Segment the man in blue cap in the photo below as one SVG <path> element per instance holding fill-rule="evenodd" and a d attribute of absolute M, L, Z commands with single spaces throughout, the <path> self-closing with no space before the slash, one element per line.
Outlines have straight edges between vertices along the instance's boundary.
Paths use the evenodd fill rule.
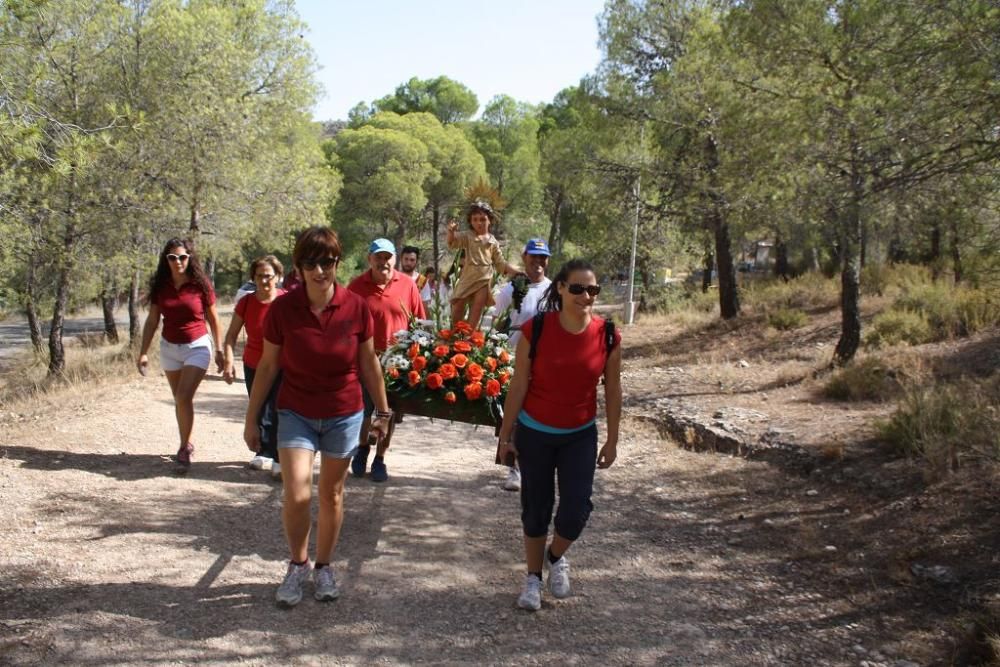
<path fill-rule="evenodd" d="M 416 285 L 411 278 L 393 268 L 396 252 L 394 244 L 386 238 L 377 238 L 370 244 L 368 258 L 369 269 L 348 284 L 348 289 L 365 299 L 371 313 L 374 325 L 374 344 L 376 352 L 379 356 L 395 342 L 394 337 L 395 332 L 408 328 L 410 316 L 426 318 L 425 309 Z M 364 476 L 370 451 L 367 439 L 374 403 L 365 392 L 365 419 L 362 425 L 360 447 L 352 462 L 352 472 L 359 477 Z M 384 459 L 392 434 L 392 430 L 379 443 L 371 467 L 371 481 L 382 482 L 389 479 Z"/>
<path fill-rule="evenodd" d="M 521 303 L 519 310 L 513 308 L 513 285 L 510 281 L 504 285 L 495 296 L 495 316 L 500 316 L 509 309 L 510 325 L 510 347 L 515 350 L 521 336 L 520 327 L 535 315 L 546 291 L 551 284 L 551 280 L 546 275 L 547 266 L 551 253 L 545 239 L 533 238 L 526 243 L 522 256 L 524 271 L 529 280 L 527 293 Z M 520 474 L 516 466 L 510 466 L 502 488 L 513 491 L 519 490 L 521 485 Z"/>

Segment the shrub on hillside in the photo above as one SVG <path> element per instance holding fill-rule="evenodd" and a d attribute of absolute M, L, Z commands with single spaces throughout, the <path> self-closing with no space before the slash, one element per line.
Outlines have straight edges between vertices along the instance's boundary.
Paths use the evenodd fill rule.
<path fill-rule="evenodd" d="M 778 308 L 778 309 L 768 313 L 767 319 L 770 326 L 781 331 L 785 331 L 795 329 L 804 326 L 808 321 L 808 316 L 802 310 L 791 308 Z"/>
<path fill-rule="evenodd" d="M 906 455 L 923 457 L 937 470 L 955 469 L 965 460 L 981 460 L 1000 461 L 1000 373 L 984 383 L 967 380 L 953 385 L 917 386 L 907 392 L 898 409 L 888 421 L 880 425 L 880 436 L 893 448 Z"/>
<path fill-rule="evenodd" d="M 876 349 L 902 344 L 916 345 L 931 341 L 931 328 L 926 318 L 921 312 L 910 310 L 900 310 L 892 308 L 876 316 L 864 337 L 864 343 L 867 348 Z"/>
<path fill-rule="evenodd" d="M 835 307 L 839 302 L 839 282 L 835 279 L 829 279 L 819 273 L 811 272 L 789 281 L 775 280 L 755 282 L 747 285 L 743 292 L 743 300 L 745 304 L 756 309 L 766 310 L 778 308 L 801 309 Z"/>
<path fill-rule="evenodd" d="M 660 313 L 673 313 L 688 310 L 699 312 L 712 312 L 718 309 L 718 294 L 714 289 L 704 293 L 698 288 L 692 286 L 676 284 L 670 284 L 659 286 L 655 286 L 647 290 L 643 296 L 644 307 L 647 312 Z"/>
<path fill-rule="evenodd" d="M 968 335 L 993 325 L 1000 323 L 1000 300 L 991 297 L 986 291 L 941 282 L 910 285 L 894 303 L 894 308 L 914 311 L 922 314 L 931 328 L 931 336 L 933 340 L 941 340 L 952 337 Z"/>
<path fill-rule="evenodd" d="M 823 387 L 822 392 L 825 397 L 836 400 L 849 401 L 886 401 L 896 398 L 902 394 L 904 386 L 910 383 L 918 382 L 925 376 L 922 367 L 911 358 L 901 357 L 886 358 L 869 357 L 855 361 L 834 373 Z"/>

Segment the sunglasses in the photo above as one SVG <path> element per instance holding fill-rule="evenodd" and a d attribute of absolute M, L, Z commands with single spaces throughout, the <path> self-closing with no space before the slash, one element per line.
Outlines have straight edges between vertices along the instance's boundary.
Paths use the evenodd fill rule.
<path fill-rule="evenodd" d="M 589 296 L 594 297 L 598 296 L 601 290 L 599 285 L 585 285 L 574 283 L 572 284 L 567 284 L 567 289 L 570 294 L 576 295 L 580 295 L 586 292 Z"/>
<path fill-rule="evenodd" d="M 339 260 L 339 258 L 326 257 L 326 258 L 311 260 L 302 260 L 301 265 L 303 269 L 308 271 L 315 270 L 318 266 L 321 270 L 325 271 L 329 270 L 335 266 Z"/>
<path fill-rule="evenodd" d="M 266 282 L 270 282 L 278 277 L 274 274 L 258 274 L 256 277 L 257 280 L 260 280 Z"/>
<path fill-rule="evenodd" d="M 166 255 L 166 257 L 169 261 L 176 262 L 185 262 L 189 260 L 190 255 L 186 254 L 179 254 L 181 255 L 171 253 Z"/>

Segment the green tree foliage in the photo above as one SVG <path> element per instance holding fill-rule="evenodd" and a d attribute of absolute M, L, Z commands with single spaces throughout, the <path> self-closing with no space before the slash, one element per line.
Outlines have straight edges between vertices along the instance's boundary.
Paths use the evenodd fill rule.
<path fill-rule="evenodd" d="M 425 112 L 434 115 L 442 124 L 451 124 L 469 120 L 474 116 L 479 106 L 477 96 L 464 85 L 445 76 L 440 76 L 434 79 L 422 80 L 415 77 L 397 87 L 394 94 L 386 96 L 374 102 L 371 109 L 372 113 L 383 112 L 393 112 L 400 115 L 418 112 Z M 363 121 L 372 114 L 356 107 L 359 120 Z"/>
<path fill-rule="evenodd" d="M 157 0 L 113 1 L 52 0 L 6 4 L 0 11 L 0 36 L 5 50 L 0 82 L 0 140 L 2 225 L 5 239 L 16 239 L 15 270 L 0 276 L 30 318 L 39 303 L 54 305 L 49 345 L 51 374 L 59 374 L 63 369 L 62 322 L 68 307 L 99 295 L 108 307 L 124 285 L 129 285 L 131 306 L 137 307 L 141 268 L 149 270 L 165 234 L 206 233 L 198 245 L 209 260 L 238 255 L 241 247 L 266 237 L 285 245 L 288 230 L 319 218 L 336 193 L 337 177 L 323 161 L 316 129 L 305 115 L 315 98 L 312 55 L 300 37 L 302 27 L 289 2 L 246 2 Z"/>

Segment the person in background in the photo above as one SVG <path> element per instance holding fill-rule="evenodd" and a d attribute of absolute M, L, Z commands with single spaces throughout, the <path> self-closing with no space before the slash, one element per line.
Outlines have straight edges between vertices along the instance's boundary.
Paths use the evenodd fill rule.
<path fill-rule="evenodd" d="M 404 246 L 400 254 L 400 272 L 409 277 L 414 281 L 419 291 L 424 288 L 426 277 L 418 272 L 417 268 L 419 261 L 420 253 L 420 249 L 414 246 Z"/>
<path fill-rule="evenodd" d="M 283 266 L 273 254 L 255 259 L 250 266 L 250 275 L 255 287 L 254 291 L 236 303 L 233 316 L 225 336 L 224 345 L 225 358 L 223 379 L 231 385 L 235 378 L 234 349 L 240 331 L 245 327 L 248 336 L 243 353 L 243 365 L 246 390 L 251 393 L 257 369 L 263 350 L 263 326 L 269 308 L 277 297 L 286 292 L 277 286 L 283 275 Z M 273 477 L 280 477 L 280 464 L 277 445 L 277 432 L 278 424 L 276 399 L 281 380 L 279 372 L 260 411 L 258 425 L 260 432 L 261 449 L 251 459 L 249 466 L 258 470 L 269 469 Z"/>
<path fill-rule="evenodd" d="M 541 309 L 544 313 L 541 323 L 531 320 L 523 324 L 515 355 L 515 370 L 507 394 L 498 445 L 501 459 L 511 452 L 517 457 L 522 476 L 521 512 L 527 573 L 517 606 L 530 611 L 541 608 L 543 565 L 549 566 L 548 588 L 555 599 L 570 596 L 569 564 L 565 553 L 583 531 L 593 507 L 591 500 L 595 467 L 608 468 L 616 459 L 622 401 L 620 377 L 621 360 L 620 335 L 591 312 L 600 289 L 593 268 L 587 261 L 578 259 L 566 263 L 552 281 Z M 607 429 L 605 445 L 597 453 L 597 386 L 603 376 L 605 383 Z M 558 484 L 558 500 L 552 541 L 546 546 Z M 542 325 L 532 360 L 530 352 L 533 328 L 537 323 Z"/>
<path fill-rule="evenodd" d="M 313 227 L 299 234 L 293 253 L 293 262 L 303 278 L 303 286 L 285 293 L 273 302 L 264 323 L 264 345 L 245 419 L 244 438 L 250 451 L 260 451 L 259 415 L 280 369 L 284 375 L 276 402 L 279 410 L 278 441 L 281 457 L 284 502 L 282 516 L 291 559 L 276 596 L 277 603 L 292 607 L 301 601 L 304 586 L 312 570 L 316 600 L 334 600 L 341 594 L 331 564 L 343 521 L 343 494 L 350 458 L 356 452 L 363 415 L 362 386 L 369 392 L 378 410 L 371 427 L 379 433 L 387 433 L 391 422 L 379 361 L 374 350 L 372 317 L 363 299 L 336 283 L 336 270 L 343 252 L 337 234 L 327 227 Z M 309 563 L 310 510 L 315 452 L 321 452 L 319 481 L 315 569 Z"/>
<path fill-rule="evenodd" d="M 515 349 L 521 337 L 521 326 L 532 319 L 537 312 L 544 295 L 552 281 L 545 276 L 551 253 L 546 242 L 542 239 L 535 238 L 528 241 L 525 246 L 522 255 L 524 270 L 528 278 L 528 288 L 517 309 L 514 303 L 514 285 L 510 281 L 500 289 L 495 298 L 495 312 L 497 317 L 502 316 L 506 311 L 510 320 L 510 346 Z M 517 492 L 521 487 L 520 473 L 516 465 L 509 466 L 503 489 Z"/>
<path fill-rule="evenodd" d="M 301 278 L 297 269 L 293 266 L 292 268 L 282 281 L 281 286 L 286 292 L 301 286 L 302 282 Z"/>
<path fill-rule="evenodd" d="M 370 243 L 368 258 L 369 269 L 357 277 L 348 285 L 348 289 L 364 299 L 372 315 L 374 326 L 374 349 L 378 356 L 395 343 L 394 334 L 398 331 L 408 329 L 410 317 L 426 318 L 424 306 L 413 280 L 394 270 L 395 247 L 389 239 L 379 238 Z M 352 462 L 352 473 L 358 477 L 363 477 L 366 471 L 370 447 L 368 443 L 368 428 L 370 416 L 374 408 L 373 396 L 365 392 L 365 419 L 361 429 L 359 448 Z M 391 428 L 378 443 L 376 453 L 371 465 L 371 480 L 375 482 L 387 482 L 388 476 L 385 460 L 385 454 L 390 445 L 392 434 Z"/>
<path fill-rule="evenodd" d="M 149 310 L 143 329 L 141 342 L 136 364 L 140 373 L 145 376 L 148 371 L 148 352 L 162 316 L 163 329 L 160 345 L 160 363 L 173 395 L 180 442 L 176 457 L 179 473 L 190 469 L 194 448 L 191 438 L 194 422 L 194 396 L 213 358 L 220 373 L 224 363 L 221 335 L 221 327 L 215 305 L 215 293 L 195 254 L 192 241 L 173 238 L 166 243 L 160 254 L 156 270 L 150 281 L 148 298 Z"/>
<path fill-rule="evenodd" d="M 429 315 L 435 307 L 441 308 L 443 313 L 449 302 L 450 288 L 446 279 L 440 281 L 437 277 L 437 274 L 434 268 L 429 266 L 425 270 L 423 274 L 424 278 L 424 285 L 421 290 L 420 295 L 425 307 L 425 310 Z"/>

